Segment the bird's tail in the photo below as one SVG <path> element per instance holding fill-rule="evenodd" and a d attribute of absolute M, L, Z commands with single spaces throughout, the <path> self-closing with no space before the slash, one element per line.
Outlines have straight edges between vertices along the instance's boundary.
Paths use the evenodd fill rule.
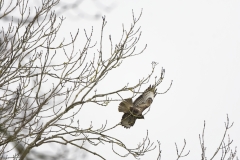
<path fill-rule="evenodd" d="M 134 106 L 133 105 L 132 100 L 132 98 L 129 98 L 124 100 L 119 104 L 118 111 L 120 112 L 129 113 L 130 109 L 130 107 Z"/>

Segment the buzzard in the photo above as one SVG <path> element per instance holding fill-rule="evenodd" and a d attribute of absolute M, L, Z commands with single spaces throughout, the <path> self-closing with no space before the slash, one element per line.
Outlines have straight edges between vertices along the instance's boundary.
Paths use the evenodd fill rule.
<path fill-rule="evenodd" d="M 124 113 L 122 117 L 121 124 L 123 126 L 126 128 L 129 128 L 135 124 L 136 119 L 144 119 L 144 117 L 142 114 L 144 110 L 150 106 L 153 101 L 153 100 L 156 95 L 156 87 L 150 85 L 143 93 L 143 94 L 138 97 L 134 102 L 132 102 L 132 98 L 125 99 L 119 104 L 118 111 Z"/>

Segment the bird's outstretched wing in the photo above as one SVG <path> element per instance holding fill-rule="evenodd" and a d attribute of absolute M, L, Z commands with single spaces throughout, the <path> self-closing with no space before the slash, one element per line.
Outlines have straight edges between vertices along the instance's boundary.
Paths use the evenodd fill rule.
<path fill-rule="evenodd" d="M 132 115 L 129 113 L 124 113 L 122 117 L 121 123 L 123 127 L 124 126 L 125 128 L 129 128 L 134 125 L 137 118 Z"/>
<path fill-rule="evenodd" d="M 130 111 L 129 113 L 124 113 L 121 120 L 121 125 L 125 127 L 125 128 L 129 128 L 135 124 L 136 119 L 144 119 L 144 116 L 142 114 L 138 114 L 140 115 L 134 113 L 134 108 L 132 107 L 131 106 Z"/>
<path fill-rule="evenodd" d="M 140 112 L 142 113 L 145 109 L 149 107 L 153 101 L 154 98 L 156 94 L 156 90 L 155 87 L 150 85 L 142 94 L 143 95 L 141 95 L 134 101 L 133 106 L 134 107 L 136 107 L 139 111 Z"/>

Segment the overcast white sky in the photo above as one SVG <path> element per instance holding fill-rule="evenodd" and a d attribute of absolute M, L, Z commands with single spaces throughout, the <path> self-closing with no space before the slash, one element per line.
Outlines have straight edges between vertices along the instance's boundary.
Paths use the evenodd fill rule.
<path fill-rule="evenodd" d="M 159 0 L 152 1 L 134 0 L 119 0 L 114 3 L 115 7 L 109 12 L 104 12 L 108 22 L 105 35 L 107 40 L 109 34 L 111 34 L 116 43 L 121 34 L 121 26 L 123 22 L 128 27 L 131 22 L 131 16 L 132 8 L 137 16 L 143 7 L 143 14 L 139 24 L 143 33 L 139 45 L 138 43 L 139 50 L 146 44 L 148 44 L 147 50 L 141 55 L 130 59 L 123 63 L 121 68 L 117 69 L 115 74 L 110 74 L 106 82 L 100 83 L 98 88 L 106 88 L 107 91 L 112 88 L 119 88 L 123 86 L 128 82 L 133 83 L 151 71 L 151 62 L 155 61 L 159 63 L 155 75 L 159 74 L 161 67 L 166 68 L 166 74 L 163 83 L 159 86 L 158 91 L 165 91 L 173 79 L 173 85 L 169 92 L 163 95 L 158 95 L 152 104 L 150 112 L 145 116 L 145 120 L 137 120 L 133 128 L 127 130 L 120 126 L 113 131 L 109 132 L 122 140 L 131 147 L 135 147 L 135 145 L 145 137 L 147 130 L 152 141 L 160 140 L 162 152 L 162 160 L 167 160 L 176 159 L 175 141 L 181 147 L 185 138 L 187 142 L 186 151 L 190 150 L 190 155 L 184 159 L 189 160 L 200 159 L 201 153 L 198 136 L 202 131 L 204 119 L 206 120 L 205 141 L 207 149 L 206 156 L 210 158 L 219 144 L 224 131 L 224 123 L 228 113 L 230 120 L 235 123 L 229 133 L 233 140 L 232 149 L 236 146 L 240 147 L 240 59 L 240 1 L 234 0 Z M 120 121 L 122 114 L 118 112 L 117 108 L 119 102 L 113 102 L 106 107 L 92 106 L 83 108 L 81 114 L 82 123 L 88 125 L 92 119 L 94 125 L 99 126 L 107 120 L 110 127 Z M 67 19 L 63 26 L 64 33 L 75 32 L 78 28 L 81 30 L 85 28 L 90 31 L 90 26 L 94 27 L 95 40 L 99 40 L 98 36 L 100 31 L 101 19 L 95 21 L 84 19 L 75 20 L 69 13 L 65 15 Z M 91 14 L 96 13 L 97 8 L 92 1 L 83 2 L 79 10 Z M 106 158 L 118 160 L 120 158 L 111 153 L 111 147 L 108 146 L 105 150 L 98 148 L 96 150 Z M 141 159 L 156 159 L 157 155 L 157 149 L 155 151 L 148 153 Z M 98 159 L 88 154 L 88 159 Z M 88 112 L 93 109 L 97 110 L 95 114 Z M 124 160 L 130 160 L 134 159 L 131 155 Z M 121 96 L 128 98 L 126 94 Z M 106 51 L 110 50 L 106 46 Z M 111 4 L 111 1 L 105 1 Z M 91 145 L 90 149 L 94 149 Z"/>

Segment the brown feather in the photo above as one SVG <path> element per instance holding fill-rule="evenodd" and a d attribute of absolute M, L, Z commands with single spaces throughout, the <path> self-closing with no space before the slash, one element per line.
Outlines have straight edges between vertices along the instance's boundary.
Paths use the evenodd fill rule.
<path fill-rule="evenodd" d="M 118 111 L 120 112 L 129 113 L 130 111 L 130 107 L 134 106 L 133 105 L 132 100 L 132 98 L 129 98 L 124 100 L 119 104 Z"/>
<path fill-rule="evenodd" d="M 123 126 L 126 128 L 129 128 L 135 124 L 136 119 L 144 119 L 144 117 L 141 113 L 138 108 L 132 107 L 131 106 L 130 111 L 129 113 L 124 113 L 122 117 L 121 124 Z"/>
<path fill-rule="evenodd" d="M 139 110 L 142 115 L 142 113 L 143 111 L 151 105 L 147 103 L 142 103 L 144 104 L 141 104 L 137 106 L 136 106 Z"/>
<path fill-rule="evenodd" d="M 122 126 L 126 127 L 124 128 L 129 128 L 134 125 L 137 118 L 132 115 L 128 113 L 124 113 L 126 114 L 123 114 L 121 122 Z"/>

